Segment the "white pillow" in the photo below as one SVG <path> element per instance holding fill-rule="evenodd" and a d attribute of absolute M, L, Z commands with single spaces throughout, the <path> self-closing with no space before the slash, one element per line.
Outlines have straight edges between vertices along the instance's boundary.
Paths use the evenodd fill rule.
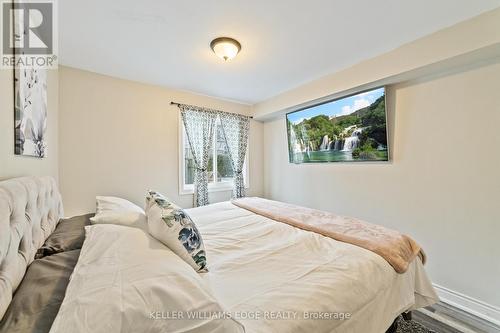
<path fill-rule="evenodd" d="M 149 191 L 146 197 L 146 210 L 148 229 L 149 233 L 168 247 L 190 265 L 198 272 L 206 272 L 206 252 L 201 235 L 193 221 L 185 211 L 171 202 L 158 192 L 153 191 Z"/>
<path fill-rule="evenodd" d="M 146 229 L 147 225 L 145 213 L 143 209 L 127 200 L 121 198 L 109 196 L 96 196 L 96 215 L 90 219 L 92 224 L 114 224 L 138 228 L 142 229 Z"/>
<path fill-rule="evenodd" d="M 50 333 L 78 332 L 83 333 L 118 333 L 137 332 L 160 333 L 166 332 L 215 333 L 241 333 L 245 331 L 241 323 L 222 315 L 229 313 L 218 301 L 203 278 L 173 252 L 146 232 L 134 228 L 112 225 L 95 225 L 86 227 L 86 238 L 77 264 L 73 273 L 62 304 L 51 328 Z M 199 317 L 195 319 L 189 319 L 189 315 Z"/>

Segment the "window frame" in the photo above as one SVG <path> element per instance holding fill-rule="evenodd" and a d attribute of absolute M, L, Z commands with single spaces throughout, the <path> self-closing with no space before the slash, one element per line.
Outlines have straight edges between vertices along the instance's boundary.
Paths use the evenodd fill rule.
<path fill-rule="evenodd" d="M 178 146 L 179 150 L 178 154 L 179 158 L 179 195 L 192 195 L 194 192 L 194 184 L 185 184 L 185 162 L 184 129 L 184 125 L 182 121 L 182 118 L 179 114 L 178 125 Z M 214 192 L 232 191 L 234 186 L 234 181 L 217 182 L 217 178 L 214 174 L 214 181 L 208 183 L 208 189 L 209 193 Z M 243 174 L 244 178 L 245 188 L 249 189 L 249 149 L 249 144 L 248 142 Z M 213 143 L 213 152 L 214 170 L 217 171 L 217 162 L 215 144 L 217 132 L 218 131 L 214 130 Z"/>

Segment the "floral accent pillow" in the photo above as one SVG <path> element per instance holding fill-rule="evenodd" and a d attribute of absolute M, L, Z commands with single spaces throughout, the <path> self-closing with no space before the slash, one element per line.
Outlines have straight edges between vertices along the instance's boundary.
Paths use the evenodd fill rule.
<path fill-rule="evenodd" d="M 202 238 L 195 224 L 186 212 L 159 193 L 154 191 L 148 191 L 146 198 L 146 207 L 145 211 L 147 216 L 148 232 L 155 238 L 160 241 L 168 247 L 197 271 L 202 272 L 208 271 L 206 267 L 206 254 Z"/>

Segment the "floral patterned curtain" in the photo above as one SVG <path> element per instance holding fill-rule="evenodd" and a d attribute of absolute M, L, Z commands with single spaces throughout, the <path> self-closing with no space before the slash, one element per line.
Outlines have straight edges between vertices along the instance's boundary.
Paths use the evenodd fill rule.
<path fill-rule="evenodd" d="M 233 198 L 240 198 L 245 196 L 245 188 L 243 170 L 247 148 L 249 132 L 249 117 L 231 113 L 219 112 L 224 137 L 228 150 L 235 176 L 233 191 Z"/>
<path fill-rule="evenodd" d="M 192 155 L 195 165 L 194 194 L 194 204 L 197 207 L 209 204 L 208 195 L 208 164 L 211 153 L 215 121 L 217 117 L 217 113 L 212 110 L 186 105 L 180 104 L 181 115 Z"/>

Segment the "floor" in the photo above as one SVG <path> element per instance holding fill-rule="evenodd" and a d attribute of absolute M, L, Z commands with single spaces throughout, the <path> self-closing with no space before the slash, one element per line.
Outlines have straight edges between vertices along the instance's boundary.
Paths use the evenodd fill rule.
<path fill-rule="evenodd" d="M 406 321 L 401 318 L 398 321 L 398 333 L 500 333 L 500 327 L 485 321 L 479 318 L 440 302 L 430 307 L 417 310 L 412 312 L 413 317 L 411 321 Z"/>

